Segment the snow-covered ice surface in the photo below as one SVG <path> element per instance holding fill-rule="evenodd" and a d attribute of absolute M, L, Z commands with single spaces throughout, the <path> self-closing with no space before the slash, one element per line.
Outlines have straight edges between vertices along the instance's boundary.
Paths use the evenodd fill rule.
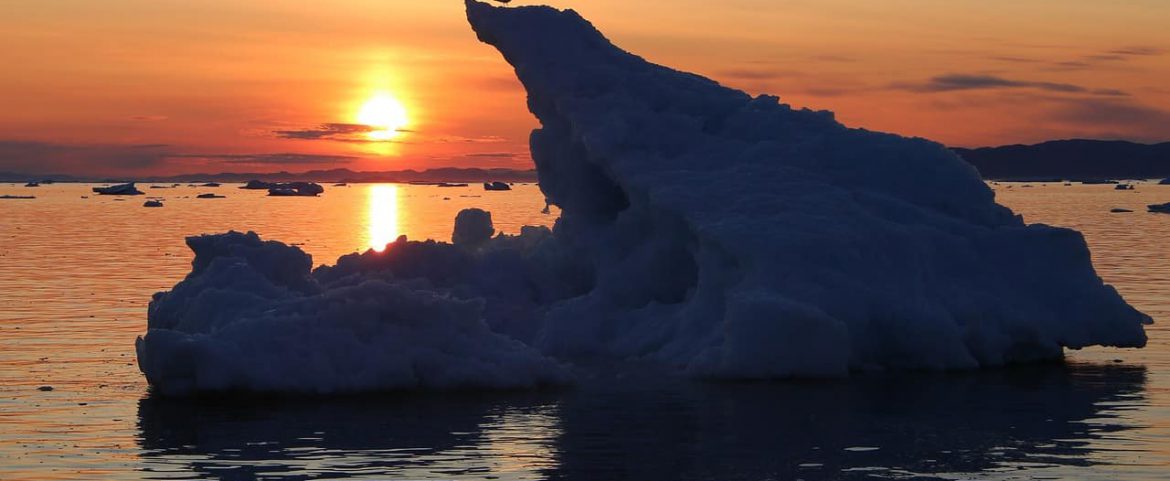
<path fill-rule="evenodd" d="M 1063 348 L 1144 346 L 1146 316 L 1131 307 L 1095 274 L 1086 245 L 1079 232 L 1028 224 L 1000 205 L 974 169 L 937 143 L 841 126 L 828 111 L 794 110 L 771 96 L 753 97 L 698 76 L 655 65 L 617 48 L 577 13 L 545 7 L 502 8 L 467 0 L 468 19 L 480 39 L 500 50 L 528 91 L 530 109 L 542 123 L 530 139 L 543 193 L 563 211 L 555 229 L 527 228 L 518 236 L 494 236 L 487 212 L 461 212 L 453 244 L 399 240 L 381 252 L 352 255 L 310 273 L 311 262 L 300 250 L 239 233 L 191 238 L 196 264 L 187 279 L 151 303 L 148 334 L 139 342 L 140 365 L 155 388 L 176 393 L 210 389 L 328 392 L 410 388 L 517 387 L 567 381 L 571 370 L 636 362 L 702 378 L 843 377 L 853 370 L 965 369 L 1062 357 Z"/>
<path fill-rule="evenodd" d="M 254 234 L 232 233 L 188 238 L 188 244 L 196 254 L 191 274 L 170 292 L 156 294 L 148 313 L 149 331 L 137 344 L 139 365 L 151 384 L 165 394 L 181 394 L 209 390 L 234 390 L 319 393 L 371 391 L 395 389 L 434 389 L 478 387 L 507 388 L 562 382 L 566 376 L 560 366 L 522 343 L 490 331 L 481 320 L 482 300 L 457 299 L 434 290 L 425 280 L 398 280 L 386 272 L 339 276 L 347 264 L 344 257 L 329 276 L 311 276 L 312 258 L 295 247 L 260 239 Z M 414 248 L 454 248 L 449 245 L 415 243 Z"/>

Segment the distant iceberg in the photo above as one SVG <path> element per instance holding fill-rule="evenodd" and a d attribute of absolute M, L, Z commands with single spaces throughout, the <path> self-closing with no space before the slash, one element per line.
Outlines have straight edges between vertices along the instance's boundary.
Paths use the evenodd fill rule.
<path fill-rule="evenodd" d="M 263 190 L 267 190 L 278 186 L 279 183 L 260 181 L 262 180 L 252 179 L 247 182 L 244 186 L 239 187 L 240 189 Z"/>
<path fill-rule="evenodd" d="M 135 183 L 130 183 L 115 185 L 104 187 L 94 187 L 92 191 L 101 195 L 142 195 L 145 193 L 135 188 Z"/>
<path fill-rule="evenodd" d="M 305 197 L 312 196 L 317 196 L 324 192 L 324 188 L 319 184 L 308 182 L 292 182 L 290 183 L 281 183 L 275 184 L 268 189 L 268 196 L 301 196 Z"/>
<path fill-rule="evenodd" d="M 1150 318 L 1134 309 L 1096 275 L 1083 236 L 1072 230 L 1029 224 L 999 204 L 975 170 L 938 143 L 843 127 L 828 111 L 795 110 L 770 96 L 752 97 L 699 76 L 660 67 L 616 48 L 577 13 L 545 7 L 502 8 L 467 0 L 468 19 L 481 40 L 499 49 L 529 93 L 528 105 L 541 124 L 529 141 L 544 195 L 562 211 L 554 230 L 526 227 L 518 236 L 496 235 L 487 212 L 461 212 L 455 244 L 399 240 L 382 251 L 350 255 L 310 272 L 311 259 L 295 248 L 237 233 L 188 239 L 197 256 L 188 279 L 151 301 L 148 333 L 138 342 L 139 364 L 155 388 L 172 393 L 222 389 L 325 392 L 409 388 L 520 387 L 567 381 L 578 370 L 631 363 L 703 378 L 841 377 L 856 371 L 902 369 L 965 369 L 1062 358 L 1064 349 L 1091 346 L 1142 347 Z"/>
<path fill-rule="evenodd" d="M 316 196 L 324 192 L 324 188 L 320 184 L 309 182 L 268 182 L 254 179 L 249 181 L 239 189 L 262 190 L 268 190 L 270 196 Z M 345 183 L 339 183 L 338 186 L 345 186 Z"/>

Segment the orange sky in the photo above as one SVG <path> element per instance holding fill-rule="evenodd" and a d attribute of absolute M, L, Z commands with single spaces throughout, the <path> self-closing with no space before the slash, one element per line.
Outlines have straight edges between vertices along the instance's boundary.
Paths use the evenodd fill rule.
<path fill-rule="evenodd" d="M 159 1 L 155 0 L 44 0 L 0 2 L 0 65 L 0 171 L 118 175 L 232 171 L 265 171 L 344 167 L 356 170 L 420 169 L 443 166 L 530 167 L 526 135 L 537 124 L 527 112 L 522 89 L 499 54 L 477 41 L 466 24 L 461 0 L 337 0 L 329 3 L 282 0 Z M 959 146 L 993 145 L 1073 137 L 1123 138 L 1144 141 L 1170 140 L 1170 1 L 1025 0 L 993 3 L 982 0 L 730 0 L 716 2 L 687 0 L 553 1 L 554 6 L 576 8 L 620 46 L 655 62 L 705 75 L 751 93 L 772 92 L 791 104 L 832 110 L 848 125 L 920 136 Z M 366 135 L 341 132 L 325 124 L 354 124 L 361 105 L 377 92 L 389 92 L 407 108 L 409 123 L 393 142 L 360 142 Z"/>

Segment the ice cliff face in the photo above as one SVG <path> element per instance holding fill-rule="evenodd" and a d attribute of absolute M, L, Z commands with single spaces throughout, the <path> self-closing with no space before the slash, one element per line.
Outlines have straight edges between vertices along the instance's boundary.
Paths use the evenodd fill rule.
<path fill-rule="evenodd" d="M 590 294 L 564 302 L 550 312 L 539 347 L 561 357 L 585 354 L 658 359 L 708 376 L 753 377 L 842 375 L 854 368 L 967 368 L 1061 356 L 1062 347 L 1145 345 L 1144 317 L 1094 274 L 1086 244 L 1077 231 L 1027 224 L 1000 205 L 974 169 L 937 143 L 841 126 L 829 112 L 792 109 L 771 96 L 752 97 L 701 77 L 655 65 L 616 47 L 577 13 L 544 7 L 501 8 L 467 0 L 468 19 L 480 40 L 499 49 L 529 93 L 529 107 L 542 124 L 531 136 L 531 149 L 545 194 L 563 210 L 556 234 L 592 259 L 597 281 Z"/>
<path fill-rule="evenodd" d="M 239 233 L 189 238 L 195 258 L 189 277 L 151 302 L 147 334 L 137 342 L 140 367 L 156 390 L 172 394 L 222 390 L 331 393 L 372 390 L 531 386 L 569 381 L 570 371 L 634 361 L 700 377 L 753 378 L 843 376 L 853 371 L 888 369 L 963 369 L 1061 357 L 1063 349 L 1094 345 L 1141 347 L 1147 318 L 1096 277 L 1085 242 L 1076 231 L 1025 223 L 997 203 L 974 169 L 937 143 L 844 127 L 828 112 L 795 110 L 768 95 L 754 98 L 698 76 L 655 65 L 615 47 L 577 13 L 544 7 L 499 8 L 467 0 L 468 19 L 481 40 L 499 49 L 529 92 L 529 107 L 542 123 L 530 139 L 543 193 L 563 211 L 555 229 L 525 228 L 520 236 L 494 236 L 489 212 L 472 209 L 459 213 L 453 244 L 399 240 L 384 251 L 344 256 L 333 266 L 310 271 L 311 259 L 297 248 Z"/>

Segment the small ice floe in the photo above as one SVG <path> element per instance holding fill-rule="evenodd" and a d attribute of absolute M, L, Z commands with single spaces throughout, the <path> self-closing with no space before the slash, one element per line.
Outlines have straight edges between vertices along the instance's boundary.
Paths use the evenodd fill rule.
<path fill-rule="evenodd" d="M 496 181 L 491 182 L 485 182 L 483 185 L 484 190 L 489 191 L 507 191 L 512 189 L 507 183 Z"/>
<path fill-rule="evenodd" d="M 469 185 L 465 183 L 455 183 L 441 182 L 435 185 L 438 187 L 451 188 L 462 187 L 466 187 Z"/>
<path fill-rule="evenodd" d="M 40 185 L 40 183 L 35 181 L 31 181 L 27 183 L 26 182 L 25 187 L 39 187 Z"/>
<path fill-rule="evenodd" d="M 200 185 L 202 186 L 200 187 L 220 187 L 221 184 L 214 182 L 208 182 Z"/>
<path fill-rule="evenodd" d="M 1114 208 L 1109 211 L 1112 213 L 1129 213 L 1133 212 L 1132 210 L 1123 208 Z"/>
<path fill-rule="evenodd" d="M 147 200 L 143 205 L 143 207 L 153 208 L 156 207 L 162 207 L 164 206 L 161 200 L 155 199 L 150 199 L 152 200 Z"/>
<path fill-rule="evenodd" d="M 1115 186 L 1115 190 L 1134 190 L 1134 186 L 1131 184 L 1118 184 Z"/>
<path fill-rule="evenodd" d="M 844 451 L 855 452 L 870 452 L 880 450 L 880 447 L 862 446 L 856 446 L 854 447 L 847 447 L 843 449 Z"/>
<path fill-rule="evenodd" d="M 131 182 L 130 183 L 114 185 L 105 187 L 95 187 L 91 190 L 96 193 L 102 195 L 143 195 L 144 193 L 136 188 L 135 183 Z"/>
<path fill-rule="evenodd" d="M 1159 182 L 1160 185 L 1170 185 L 1170 177 L 1167 177 Z"/>
<path fill-rule="evenodd" d="M 345 187 L 349 186 L 346 184 L 348 183 L 342 182 L 338 183 L 335 183 L 334 186 L 337 187 Z"/>
<path fill-rule="evenodd" d="M 315 197 L 324 192 L 324 188 L 318 184 L 307 182 L 293 182 L 289 183 L 284 183 L 276 184 L 268 190 L 268 196 L 311 196 Z"/>
<path fill-rule="evenodd" d="M 1170 214 L 1170 202 L 1162 204 L 1156 204 L 1148 205 L 1149 212 L 1154 213 L 1161 213 Z"/>
<path fill-rule="evenodd" d="M 35 196 L 8 195 L 4 195 L 0 195 L 0 199 L 35 199 Z"/>
<path fill-rule="evenodd" d="M 215 193 L 203 193 L 205 194 L 200 194 L 196 196 L 196 198 L 203 199 L 211 199 L 226 198 L 226 196 L 214 194 Z"/>
<path fill-rule="evenodd" d="M 244 185 L 240 187 L 240 189 L 259 190 L 266 190 L 277 186 L 277 183 L 272 183 L 254 179 L 249 181 Z"/>
<path fill-rule="evenodd" d="M 47 392 L 52 391 L 54 390 L 53 386 L 48 385 L 45 385 L 38 387 L 38 391 Z"/>

